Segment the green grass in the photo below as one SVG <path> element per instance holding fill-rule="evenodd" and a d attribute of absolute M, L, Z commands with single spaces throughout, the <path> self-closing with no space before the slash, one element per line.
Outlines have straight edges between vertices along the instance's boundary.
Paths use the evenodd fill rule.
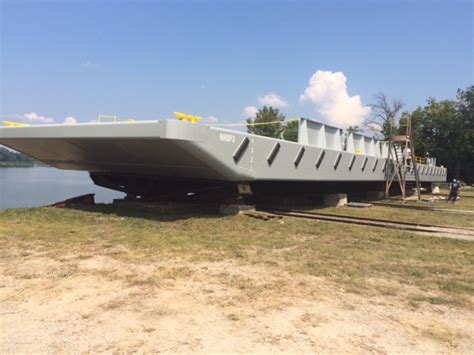
<path fill-rule="evenodd" d="M 382 295 L 403 297 L 403 287 L 413 287 L 417 296 L 410 298 L 410 302 L 437 302 L 436 297 L 449 303 L 471 308 L 474 291 L 474 242 L 417 235 L 413 233 L 366 227 L 287 218 L 280 220 L 264 221 L 243 216 L 229 217 L 202 215 L 197 216 L 161 217 L 149 212 L 110 206 L 99 206 L 80 210 L 47 208 L 8 210 L 0 212 L 0 258 L 8 258 L 14 250 L 20 250 L 19 254 L 28 257 L 30 250 L 46 252 L 52 257 L 59 259 L 71 251 L 76 251 L 84 259 L 96 253 L 119 246 L 124 247 L 138 260 L 186 260 L 190 262 L 233 260 L 246 264 L 266 267 L 279 272 L 301 275 L 321 277 L 351 292 L 373 296 Z M 157 279 L 190 276 L 187 267 L 177 267 L 173 269 L 160 271 Z M 351 214 L 358 213 L 384 216 L 405 213 L 413 218 L 412 211 L 383 210 L 349 210 Z M 254 285 L 248 280 L 234 280 L 251 294 L 259 293 L 261 285 Z M 118 258 L 132 256 L 123 254 L 118 249 L 112 256 Z M 449 218 L 465 223 L 464 217 L 455 215 Z M 155 279 L 148 279 L 141 282 L 153 284 Z M 265 287 L 282 287 L 279 282 Z M 439 225 L 446 222 L 437 220 Z"/>
<path fill-rule="evenodd" d="M 378 206 L 374 206 L 370 208 L 360 209 L 347 207 L 339 208 L 326 208 L 323 210 L 317 210 L 317 212 L 328 213 L 342 215 L 355 216 L 380 219 L 396 221 L 402 221 L 414 223 L 440 225 L 469 228 L 474 228 L 474 214 L 462 214 L 448 213 L 441 211 L 428 211 L 404 209 Z"/>
<path fill-rule="evenodd" d="M 407 209 L 401 209 L 389 207 L 378 206 L 374 206 L 369 208 L 353 208 L 349 207 L 335 208 L 320 208 L 316 210 L 317 212 L 353 216 L 382 219 L 397 221 L 403 221 L 415 223 L 441 225 L 469 228 L 474 229 L 474 214 L 468 214 L 438 211 Z M 466 198 L 455 203 L 454 205 L 450 203 L 438 202 L 431 204 L 427 204 L 416 202 L 408 201 L 404 204 L 418 206 L 427 208 L 452 209 L 454 210 L 459 209 L 474 211 L 474 199 L 468 199 Z M 399 204 L 401 201 L 389 201 L 389 203 Z"/>
<path fill-rule="evenodd" d="M 440 209 L 461 210 L 469 210 L 474 212 L 474 198 L 464 198 L 461 195 L 461 199 L 457 201 L 454 204 L 450 202 L 448 203 L 444 200 L 437 200 L 433 203 L 429 203 L 414 201 L 405 201 L 405 204 L 411 206 L 417 206 L 429 209 L 430 208 Z M 388 203 L 392 203 L 397 204 L 402 203 L 399 201 L 382 201 Z M 430 197 L 423 197 L 423 199 L 427 199 Z"/>

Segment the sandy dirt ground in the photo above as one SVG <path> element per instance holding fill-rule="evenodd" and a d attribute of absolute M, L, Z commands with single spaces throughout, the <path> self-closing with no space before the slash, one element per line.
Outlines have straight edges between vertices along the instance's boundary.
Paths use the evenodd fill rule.
<path fill-rule="evenodd" d="M 142 261 L 138 258 L 126 258 L 127 250 L 113 250 L 88 256 L 76 251 L 60 257 L 47 252 L 11 250 L 8 257 L 0 260 L 0 353 L 77 352 L 339 352 L 412 353 L 474 353 L 474 314 L 465 309 L 425 303 L 418 307 L 410 307 L 401 296 L 383 296 L 369 297 L 347 292 L 322 278 L 288 275 L 271 268 L 242 263 L 237 260 L 197 263 L 181 260 L 168 260 L 163 255 L 162 259 Z M 408 296 L 412 291 L 408 286 L 399 285 Z"/>

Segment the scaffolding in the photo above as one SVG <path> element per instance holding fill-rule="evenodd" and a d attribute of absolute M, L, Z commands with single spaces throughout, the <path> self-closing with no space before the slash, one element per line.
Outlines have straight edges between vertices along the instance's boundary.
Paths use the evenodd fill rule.
<path fill-rule="evenodd" d="M 408 174 L 413 173 L 415 178 L 418 200 L 421 200 L 421 191 L 417 157 L 415 155 L 415 150 L 412 133 L 411 120 L 408 119 L 406 125 L 400 125 L 400 128 L 406 127 L 406 131 L 404 135 L 393 135 L 389 137 L 388 157 L 386 173 L 385 198 L 389 197 L 390 189 L 394 181 L 397 181 L 399 185 L 403 200 L 406 200 L 406 183 Z"/>

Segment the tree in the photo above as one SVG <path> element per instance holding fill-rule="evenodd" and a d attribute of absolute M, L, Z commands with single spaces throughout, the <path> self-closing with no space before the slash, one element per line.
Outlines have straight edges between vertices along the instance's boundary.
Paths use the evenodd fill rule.
<path fill-rule="evenodd" d="M 283 131 L 283 127 L 282 123 L 285 119 L 285 115 L 281 114 L 279 110 L 275 108 L 265 106 L 259 109 L 254 120 L 250 118 L 247 119 L 247 127 L 248 133 L 270 137 L 277 138 L 279 134 Z M 272 123 L 270 124 L 264 124 L 266 123 Z"/>
<path fill-rule="evenodd" d="M 357 133 L 361 131 L 361 128 L 360 127 L 356 125 L 357 126 L 350 126 L 347 128 L 347 132 L 350 134 L 351 133 Z"/>
<path fill-rule="evenodd" d="M 437 158 L 437 164 L 445 166 L 448 170 L 448 179 L 456 178 L 471 182 L 474 178 L 474 133 L 473 126 L 474 88 L 471 87 L 464 91 L 459 89 L 456 100 L 449 100 L 437 101 L 433 98 L 428 99 L 425 108 L 419 107 L 413 112 L 409 116 L 411 120 L 413 136 L 416 151 L 416 155 L 421 156 L 429 155 Z"/>
<path fill-rule="evenodd" d="M 0 147 L 0 162 L 5 163 L 24 163 L 31 164 L 33 163 L 33 159 L 23 154 L 9 150 L 1 146 Z"/>
<path fill-rule="evenodd" d="M 461 148 L 460 157 L 461 161 L 457 169 L 459 169 L 459 175 L 467 181 L 472 182 L 474 181 L 474 86 L 470 86 L 465 90 L 458 89 L 456 104 L 456 108 L 460 117 L 461 125 L 460 124 L 461 134 L 460 140 Z"/>
<path fill-rule="evenodd" d="M 382 92 L 380 92 L 375 95 L 374 99 L 374 103 L 370 105 L 372 111 L 371 118 L 366 124 L 376 123 L 381 125 L 383 129 L 382 131 L 383 135 L 387 138 L 392 134 L 393 134 L 397 126 L 398 115 L 404 106 L 403 100 L 399 99 L 395 99 L 389 100 L 387 96 Z"/>
<path fill-rule="evenodd" d="M 428 104 L 425 108 L 426 116 L 424 120 L 424 126 L 422 131 L 425 135 L 431 155 L 437 157 L 438 163 L 447 167 L 450 178 L 454 177 L 459 178 L 461 138 L 462 136 L 460 116 L 457 111 L 455 101 L 451 100 L 446 100 L 438 102 L 433 98 L 429 98 Z"/>
<path fill-rule="evenodd" d="M 298 141 L 298 136 L 299 120 L 290 120 L 292 121 L 288 121 L 284 127 L 283 136 L 284 140 L 296 142 Z"/>

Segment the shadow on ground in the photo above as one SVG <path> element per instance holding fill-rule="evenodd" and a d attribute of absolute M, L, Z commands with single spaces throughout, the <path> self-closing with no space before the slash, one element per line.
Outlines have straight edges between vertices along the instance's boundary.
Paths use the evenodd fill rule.
<path fill-rule="evenodd" d="M 128 202 L 126 203 L 83 205 L 79 204 L 66 207 L 68 209 L 76 210 L 95 213 L 131 218 L 137 218 L 165 222 L 171 222 L 179 220 L 183 220 L 193 218 L 209 218 L 213 219 L 227 217 L 219 213 L 219 206 L 216 204 L 184 204 L 162 203 L 146 203 Z"/>

